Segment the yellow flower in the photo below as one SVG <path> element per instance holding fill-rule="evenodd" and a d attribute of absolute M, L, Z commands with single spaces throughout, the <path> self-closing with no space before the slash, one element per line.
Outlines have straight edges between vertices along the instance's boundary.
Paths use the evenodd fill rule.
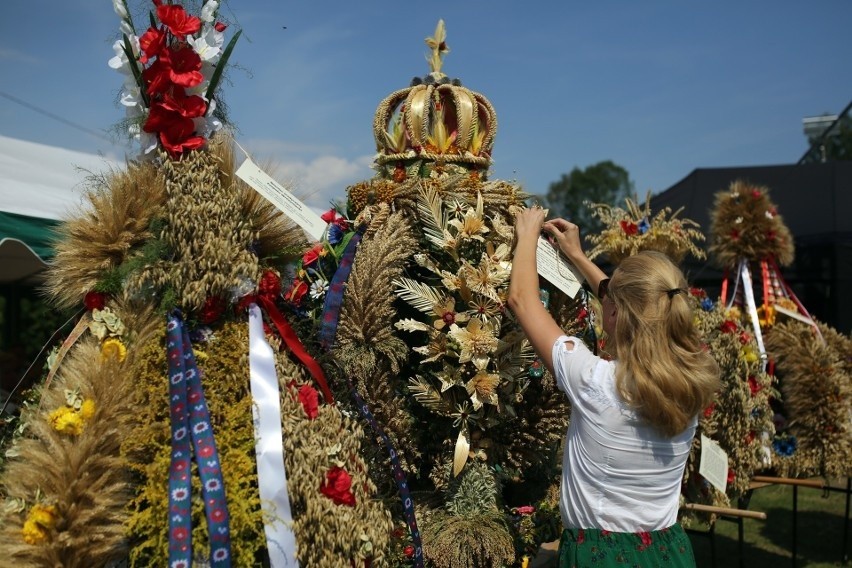
<path fill-rule="evenodd" d="M 741 351 L 744 360 L 749 363 L 756 363 L 759 359 L 758 355 L 750 345 L 744 345 Z"/>
<path fill-rule="evenodd" d="M 83 420 L 79 413 L 68 407 L 63 407 L 53 412 L 50 417 L 51 424 L 54 429 L 61 433 L 73 435 L 78 435 L 82 433 Z"/>
<path fill-rule="evenodd" d="M 123 362 L 126 357 L 126 347 L 118 338 L 108 338 L 103 343 L 101 349 L 101 358 L 103 362 L 112 359 L 117 359 L 119 363 Z"/>
<path fill-rule="evenodd" d="M 86 399 L 82 404 L 79 413 L 83 421 L 85 422 L 91 419 L 94 414 L 96 408 L 93 399 Z"/>
<path fill-rule="evenodd" d="M 767 327 L 771 327 L 775 322 L 776 317 L 775 313 L 775 309 L 773 306 L 764 304 L 764 305 L 757 309 L 758 318 L 759 324 L 761 328 Z"/>
<path fill-rule="evenodd" d="M 55 506 L 49 505 L 35 504 L 31 509 L 25 522 L 22 528 L 22 532 L 24 541 L 32 545 L 40 544 L 48 539 L 48 532 L 54 528 L 56 524 L 56 510 Z"/>

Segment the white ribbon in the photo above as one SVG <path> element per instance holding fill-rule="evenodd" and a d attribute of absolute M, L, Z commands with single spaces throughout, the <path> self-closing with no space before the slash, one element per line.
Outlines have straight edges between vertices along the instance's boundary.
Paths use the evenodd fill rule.
<path fill-rule="evenodd" d="M 265 337 L 261 312 L 257 305 L 252 303 L 249 308 L 249 347 L 250 381 L 256 443 L 256 453 L 259 489 L 262 510 L 264 514 L 264 526 L 271 568 L 297 567 L 295 534 L 292 529 L 292 518 L 285 470 L 279 387 L 275 369 L 273 352 Z"/>
<path fill-rule="evenodd" d="M 743 289 L 746 303 L 751 320 L 756 341 L 758 345 L 760 359 L 762 364 L 762 370 L 765 371 L 767 363 L 767 356 L 764 345 L 752 286 L 751 277 L 747 261 L 743 260 L 740 264 L 740 273 L 743 284 Z"/>

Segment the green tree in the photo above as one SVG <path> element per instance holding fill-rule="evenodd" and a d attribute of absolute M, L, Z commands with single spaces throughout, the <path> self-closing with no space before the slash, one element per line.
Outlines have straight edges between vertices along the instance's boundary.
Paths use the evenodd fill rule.
<path fill-rule="evenodd" d="M 591 214 L 591 209 L 583 202 L 600 203 L 615 205 L 633 193 L 633 183 L 630 179 L 629 174 L 624 168 L 609 159 L 589 166 L 584 169 L 574 167 L 569 174 L 563 174 L 559 180 L 550 184 L 546 197 L 551 217 L 558 216 L 568 219 L 580 227 L 583 235 L 600 232 L 603 228 L 602 223 Z"/>

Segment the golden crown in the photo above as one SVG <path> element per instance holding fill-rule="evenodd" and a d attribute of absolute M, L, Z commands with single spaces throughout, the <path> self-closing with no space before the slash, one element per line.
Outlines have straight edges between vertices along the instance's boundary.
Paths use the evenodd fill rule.
<path fill-rule="evenodd" d="M 374 121 L 374 133 L 377 149 L 376 166 L 380 173 L 385 173 L 396 181 L 401 181 L 415 169 L 423 176 L 419 163 L 434 162 L 442 164 L 456 164 L 467 169 L 486 170 L 491 164 L 491 153 L 497 127 L 496 113 L 490 102 L 482 95 L 463 87 L 458 79 L 451 79 L 442 72 L 443 58 L 448 51 L 444 22 L 440 19 L 433 36 L 425 39 L 432 52 L 428 59 L 432 72 L 425 77 L 412 79 L 410 87 L 393 92 L 378 105 Z"/>

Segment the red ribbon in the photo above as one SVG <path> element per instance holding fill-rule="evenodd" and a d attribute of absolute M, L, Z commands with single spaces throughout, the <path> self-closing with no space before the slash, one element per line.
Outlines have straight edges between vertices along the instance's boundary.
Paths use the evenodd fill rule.
<path fill-rule="evenodd" d="M 720 298 L 722 305 L 726 305 L 728 284 L 729 278 L 729 273 L 727 267 L 724 271 L 723 276 L 721 289 Z"/>
<path fill-rule="evenodd" d="M 264 295 L 258 295 L 256 299 L 268 314 L 288 348 L 307 368 L 312 376 L 319 386 L 325 399 L 326 403 L 331 404 L 335 402 L 322 369 L 315 359 L 308 354 L 303 345 L 292 328 L 288 323 L 272 301 Z"/>

